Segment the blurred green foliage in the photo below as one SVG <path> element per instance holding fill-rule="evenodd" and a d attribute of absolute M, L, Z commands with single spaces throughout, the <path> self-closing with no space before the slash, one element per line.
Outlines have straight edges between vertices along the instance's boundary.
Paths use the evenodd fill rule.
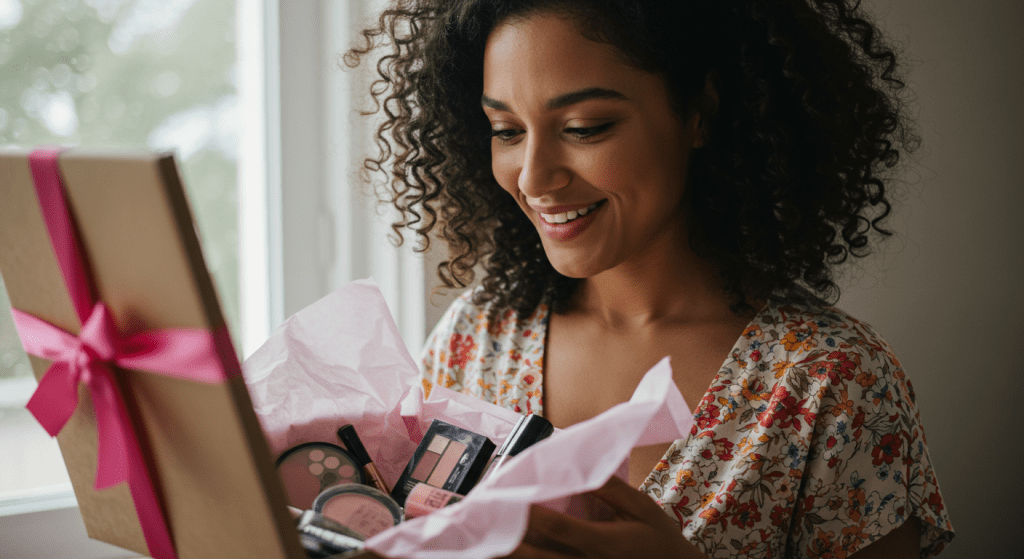
<path fill-rule="evenodd" d="M 236 179 L 235 3 L 231 0 L 0 0 L 0 146 L 26 149 L 40 145 L 56 145 L 176 151 L 207 259 L 229 324 L 236 335 L 239 322 Z M 9 301 L 0 284 L 0 378 L 30 373 L 8 313 Z"/>

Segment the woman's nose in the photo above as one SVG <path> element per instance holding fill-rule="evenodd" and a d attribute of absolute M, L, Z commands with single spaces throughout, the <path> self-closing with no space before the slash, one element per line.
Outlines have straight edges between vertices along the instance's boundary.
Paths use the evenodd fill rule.
<path fill-rule="evenodd" d="M 561 160 L 557 147 L 551 143 L 541 141 L 535 137 L 528 139 L 518 179 L 518 186 L 521 192 L 530 198 L 539 198 L 552 191 L 568 185 L 571 179 L 571 173 Z"/>

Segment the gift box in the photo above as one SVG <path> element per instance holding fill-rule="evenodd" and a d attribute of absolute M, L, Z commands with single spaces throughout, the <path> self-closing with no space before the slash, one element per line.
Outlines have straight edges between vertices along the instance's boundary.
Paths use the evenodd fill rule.
<path fill-rule="evenodd" d="M 83 150 L 0 153 L 0 266 L 26 350 L 49 357 L 30 357 L 40 388 L 30 402 L 31 410 L 57 438 L 89 536 L 157 559 L 265 558 L 304 559 L 272 459 L 257 422 L 202 254 L 175 162 L 172 155 L 91 153 Z"/>

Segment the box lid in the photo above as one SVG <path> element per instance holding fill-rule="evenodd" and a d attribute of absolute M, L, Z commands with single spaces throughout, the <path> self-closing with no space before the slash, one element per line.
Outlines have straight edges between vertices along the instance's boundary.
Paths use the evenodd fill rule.
<path fill-rule="evenodd" d="M 180 559 L 233 558 L 303 559 L 282 486 L 239 370 L 239 363 L 226 335 L 217 350 L 225 370 L 234 373 L 224 384 L 205 384 L 138 370 L 114 369 L 148 463 Z M 206 268 L 192 217 L 172 154 L 90 152 L 71 149 L 61 154 L 59 161 L 70 207 L 99 298 L 107 304 L 120 331 L 125 335 L 161 328 L 226 328 L 215 290 Z M 13 307 L 77 334 L 81 327 L 64 284 L 36 198 L 26 152 L 0 152 L 0 267 Z M 147 548 L 126 483 L 96 492 L 97 442 L 95 415 L 87 389 L 81 386 L 77 411 L 57 437 L 89 536 L 147 555 Z M 31 356 L 34 373 L 40 379 L 51 363 Z"/>

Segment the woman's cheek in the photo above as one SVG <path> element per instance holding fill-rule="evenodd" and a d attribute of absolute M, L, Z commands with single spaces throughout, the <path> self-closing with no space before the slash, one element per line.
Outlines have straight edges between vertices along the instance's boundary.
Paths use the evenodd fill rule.
<path fill-rule="evenodd" d="M 617 185 L 622 185 L 625 177 L 636 177 L 635 172 L 631 175 L 630 165 L 625 161 L 620 150 L 608 149 L 610 150 L 595 150 L 582 158 L 576 166 L 583 181 L 602 191 L 615 191 Z"/>
<path fill-rule="evenodd" d="M 498 153 L 492 153 L 492 173 L 495 179 L 502 188 L 502 189 L 515 197 L 517 193 L 517 178 L 508 164 L 508 158 Z"/>

